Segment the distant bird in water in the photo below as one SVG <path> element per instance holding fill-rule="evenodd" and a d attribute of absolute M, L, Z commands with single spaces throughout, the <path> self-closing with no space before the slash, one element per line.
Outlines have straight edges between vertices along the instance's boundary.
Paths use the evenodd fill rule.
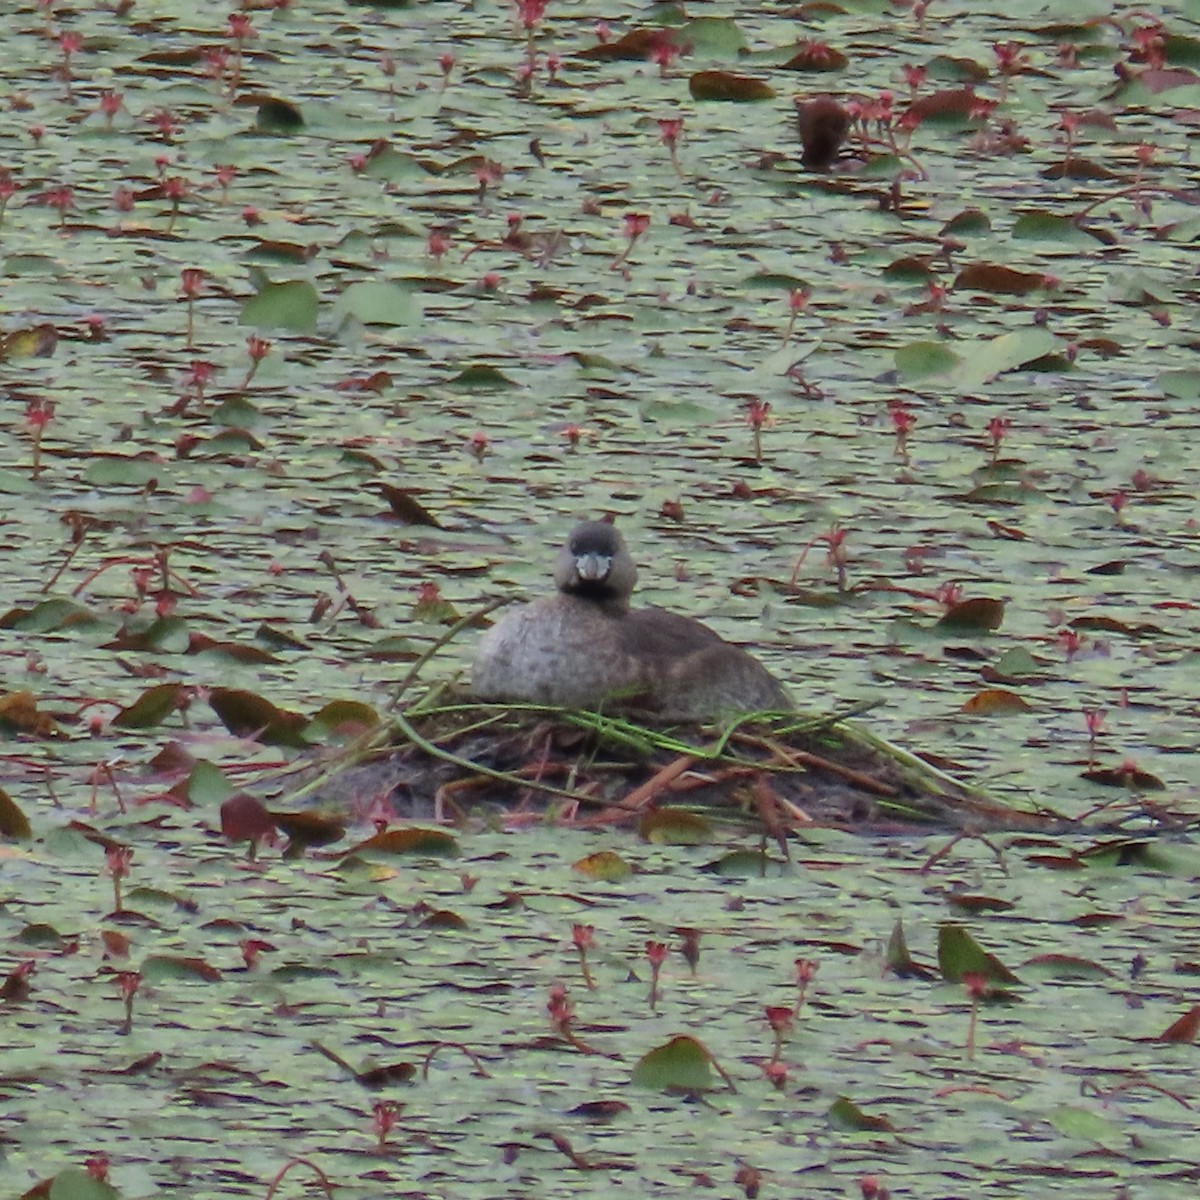
<path fill-rule="evenodd" d="M 839 103 L 830 96 L 819 96 L 807 101 L 796 100 L 798 130 L 802 148 L 801 162 L 806 168 L 817 171 L 827 170 L 835 160 L 850 128 L 850 113 Z"/>
<path fill-rule="evenodd" d="M 575 527 L 558 557 L 554 573 L 557 592 L 508 613 L 481 638 L 474 663 L 471 689 L 479 699 L 546 704 L 577 708 L 644 708 L 672 718 L 706 719 L 744 712 L 792 710 L 793 703 L 785 688 L 752 655 L 725 640 L 699 620 L 655 607 L 632 609 L 629 600 L 637 579 L 637 569 L 618 530 L 606 522 L 586 522 Z"/>

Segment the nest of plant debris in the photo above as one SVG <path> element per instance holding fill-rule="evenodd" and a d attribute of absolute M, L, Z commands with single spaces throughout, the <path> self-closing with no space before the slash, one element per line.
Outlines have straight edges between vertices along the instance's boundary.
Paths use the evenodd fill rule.
<path fill-rule="evenodd" d="M 682 809 L 748 820 L 776 833 L 818 824 L 876 832 L 934 826 L 956 829 L 1045 829 L 1062 824 L 1057 816 L 1015 810 L 873 734 L 846 715 L 760 714 L 721 725 L 670 724 L 643 714 L 604 715 L 537 706 L 447 702 L 444 696 L 402 712 L 384 736 L 379 733 L 327 773 L 316 790 L 362 810 L 385 798 L 398 816 L 454 822 L 482 812 L 509 820 L 554 818 L 582 825 L 645 825 Z"/>

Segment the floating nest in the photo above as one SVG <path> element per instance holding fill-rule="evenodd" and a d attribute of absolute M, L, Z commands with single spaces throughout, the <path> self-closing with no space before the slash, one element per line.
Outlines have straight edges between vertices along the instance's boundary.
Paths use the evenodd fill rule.
<path fill-rule="evenodd" d="M 707 821 L 723 816 L 756 824 L 777 836 L 808 826 L 831 826 L 875 833 L 934 827 L 973 831 L 1062 829 L 1064 821 L 1054 813 L 1014 809 L 870 733 L 852 717 L 864 710 L 830 715 L 754 714 L 723 725 L 679 724 L 632 712 L 611 716 L 539 706 L 486 704 L 441 692 L 394 716 L 394 723 L 351 748 L 302 789 L 309 799 L 363 812 L 385 800 L 398 817 L 456 823 L 480 814 L 509 822 L 553 819 L 582 826 L 636 826 L 644 834 L 701 813 Z"/>

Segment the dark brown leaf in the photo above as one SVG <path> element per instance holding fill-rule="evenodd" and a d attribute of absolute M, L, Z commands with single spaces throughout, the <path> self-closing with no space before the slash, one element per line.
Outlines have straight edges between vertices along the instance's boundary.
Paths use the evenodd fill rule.
<path fill-rule="evenodd" d="M 848 66 L 849 60 L 845 54 L 823 43 L 813 42 L 799 48 L 797 53 L 780 66 L 782 70 L 813 73 L 832 72 L 842 70 Z"/>
<path fill-rule="evenodd" d="M 955 632 L 990 631 L 999 628 L 1003 621 L 1005 609 L 1004 602 L 992 598 L 978 597 L 959 602 L 951 607 L 937 622 L 939 630 Z"/>
<path fill-rule="evenodd" d="M 32 829 L 25 814 L 4 789 L 0 787 L 0 836 L 11 840 L 26 841 L 32 837 Z"/>
<path fill-rule="evenodd" d="M 238 689 L 216 688 L 209 693 L 209 703 L 227 729 L 236 736 L 257 739 L 267 744 L 297 747 L 305 745 L 302 732 L 309 722 L 302 714 L 278 708 L 268 700 L 253 693 Z"/>
<path fill-rule="evenodd" d="M 704 101 L 748 102 L 771 99 L 776 95 L 775 90 L 764 82 L 752 77 L 719 70 L 708 70 L 695 73 L 689 78 L 689 90 L 693 99 Z"/>
<path fill-rule="evenodd" d="M 309 847 L 329 845 L 340 840 L 345 835 L 345 821 L 339 817 L 314 811 L 287 813 L 275 811 L 270 814 L 275 824 L 290 840 L 285 852 L 285 857 L 296 857 Z"/>
<path fill-rule="evenodd" d="M 380 481 L 376 486 L 396 517 L 405 524 L 441 528 L 439 521 L 416 498 L 412 490 L 399 487 Z"/>
<path fill-rule="evenodd" d="M 272 815 L 260 801 L 246 793 L 237 793 L 221 805 L 220 813 L 222 833 L 232 842 L 257 841 L 273 832 L 276 826 Z"/>
<path fill-rule="evenodd" d="M 962 88 L 945 90 L 917 98 L 907 109 L 905 115 L 906 123 L 918 124 L 928 121 L 968 120 L 979 101 L 972 86 Z"/>
<path fill-rule="evenodd" d="M 992 263 L 974 263 L 963 268 L 954 279 L 954 290 L 971 290 L 1008 295 L 1024 295 L 1047 287 L 1049 282 L 1046 276 L 1037 272 L 1027 272 Z"/>
<path fill-rule="evenodd" d="M 1154 1040 L 1161 1042 L 1178 1043 L 1191 1043 L 1195 1041 L 1197 1034 L 1200 1030 L 1200 1005 L 1194 1005 L 1182 1016 L 1173 1023 Z"/>
<path fill-rule="evenodd" d="M 629 31 L 616 41 L 601 43 L 578 52 L 577 57 L 587 60 L 601 62 L 624 61 L 646 61 L 660 46 L 675 44 L 671 31 L 659 28 L 637 28 Z"/>

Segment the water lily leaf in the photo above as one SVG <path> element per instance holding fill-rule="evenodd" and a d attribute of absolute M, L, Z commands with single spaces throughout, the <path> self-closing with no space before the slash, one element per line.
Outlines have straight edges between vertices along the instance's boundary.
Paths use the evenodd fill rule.
<path fill-rule="evenodd" d="M 416 498 L 411 489 L 394 486 L 384 481 L 378 481 L 376 486 L 396 517 L 405 524 L 426 526 L 434 528 L 441 527 L 436 517 L 427 510 Z"/>
<path fill-rule="evenodd" d="M 144 959 L 139 969 L 147 982 L 160 982 L 168 980 L 183 982 L 216 982 L 223 978 L 221 971 L 200 958 L 170 955 L 151 955 Z"/>
<path fill-rule="evenodd" d="M 677 31 L 660 28 L 636 28 L 628 31 L 617 40 L 600 43 L 576 52 L 576 57 L 597 62 L 646 61 L 656 49 L 664 44 L 680 47 L 684 45 Z"/>
<path fill-rule="evenodd" d="M 345 833 L 345 820 L 340 816 L 313 811 L 291 812 L 272 811 L 270 815 L 276 827 L 290 839 L 283 856 L 290 859 L 300 857 L 307 848 L 329 845 L 341 840 Z"/>
<path fill-rule="evenodd" d="M 427 179 L 431 173 L 430 167 L 415 155 L 386 146 L 371 154 L 364 165 L 362 174 L 367 178 L 379 179 L 395 183 Z"/>
<path fill-rule="evenodd" d="M 991 73 L 987 67 L 972 58 L 939 54 L 930 59 L 927 65 L 928 74 L 932 79 L 966 83 L 980 83 L 990 78 Z"/>
<path fill-rule="evenodd" d="M 227 659 L 232 662 L 259 665 L 276 663 L 280 660 L 274 655 L 260 647 L 245 645 L 235 642 L 218 640 L 201 633 L 190 632 L 186 649 L 187 655 L 205 655 Z"/>
<path fill-rule="evenodd" d="M 826 1115 L 831 1127 L 842 1132 L 863 1132 L 882 1133 L 895 1131 L 895 1127 L 888 1119 L 869 1115 L 847 1097 L 841 1095 L 830 1107 Z"/>
<path fill-rule="evenodd" d="M 895 924 L 889 939 L 886 955 L 886 964 L 888 969 L 900 978 L 932 979 L 936 974 L 933 968 L 919 963 L 913 959 L 909 950 L 902 922 L 898 919 Z"/>
<path fill-rule="evenodd" d="M 954 983 L 961 983 L 965 975 L 981 975 L 993 984 L 1020 984 L 1020 979 L 1000 962 L 996 957 L 982 948 L 964 927 L 951 923 L 945 923 L 939 928 L 938 957 L 939 967 L 945 980 Z"/>
<path fill-rule="evenodd" d="M 1047 953 L 1035 956 L 1022 964 L 1022 972 L 1039 978 L 1066 981 L 1110 978 L 1114 976 L 1114 972 L 1096 961 L 1062 953 Z"/>
<path fill-rule="evenodd" d="M 1117 180 L 1123 178 L 1120 174 L 1093 160 L 1077 155 L 1072 156 L 1041 171 L 1040 175 L 1047 179 L 1098 180 Z"/>
<path fill-rule="evenodd" d="M 233 786 L 218 766 L 205 760 L 199 760 L 194 765 L 185 781 L 187 799 L 193 804 L 206 807 L 225 802 L 233 795 Z"/>
<path fill-rule="evenodd" d="M 446 381 L 446 386 L 463 391 L 498 391 L 516 388 L 518 384 L 496 367 L 489 364 L 479 363 L 466 367 L 456 375 Z"/>
<path fill-rule="evenodd" d="M 1031 706 L 1019 695 L 1007 689 L 999 688 L 987 688 L 978 692 L 963 704 L 963 711 L 976 715 L 991 715 L 1031 711 Z"/>
<path fill-rule="evenodd" d="M 1185 88 L 1200 94 L 1200 75 L 1184 68 L 1151 68 L 1139 72 L 1132 81 L 1138 87 L 1143 89 L 1151 95 L 1156 95 Z"/>
<path fill-rule="evenodd" d="M 457 857 L 461 851 L 458 842 L 454 836 L 441 830 L 417 827 L 387 830 L 353 846 L 347 852 L 347 856 L 364 854 L 408 855 L 423 857 Z"/>
<path fill-rule="evenodd" d="M 306 740 L 322 744 L 346 742 L 380 725 L 380 717 L 373 707 L 363 702 L 343 699 L 329 702 L 316 713 L 304 731 Z"/>
<path fill-rule="evenodd" d="M 962 361 L 959 355 L 942 343 L 930 341 L 918 341 L 898 347 L 894 354 L 895 366 L 902 377 L 910 381 L 947 373 L 960 366 Z"/>
<path fill-rule="evenodd" d="M 411 640 L 401 635 L 387 635 L 362 652 L 363 657 L 377 661 L 392 662 L 415 661 L 422 653 Z"/>
<path fill-rule="evenodd" d="M 469 928 L 469 924 L 461 915 L 445 909 L 438 909 L 427 914 L 420 922 L 420 927 L 447 930 L 464 930 Z"/>
<path fill-rule="evenodd" d="M 1049 286 L 1045 275 L 1035 272 L 1026 272 L 995 263 L 980 262 L 971 264 L 960 270 L 953 283 L 954 290 L 971 290 L 1010 295 L 1024 295 L 1030 292 L 1045 289 Z"/>
<path fill-rule="evenodd" d="M 950 632 L 985 632 L 997 630 L 1003 622 L 1005 607 L 1002 601 L 990 598 L 978 597 L 962 601 L 954 605 L 936 622 L 939 629 Z"/>
<path fill-rule="evenodd" d="M 263 417 L 256 405 L 241 393 L 224 396 L 212 413 L 212 419 L 215 424 L 219 424 L 243 430 L 253 428 L 263 422 Z"/>
<path fill-rule="evenodd" d="M 883 269 L 882 274 L 884 278 L 900 282 L 927 283 L 933 276 L 933 260 L 931 256 L 907 255 L 888 264 Z"/>
<path fill-rule="evenodd" d="M 264 622 L 257 627 L 254 634 L 255 640 L 260 641 L 277 650 L 284 650 L 307 651 L 312 647 L 306 641 L 289 630 L 269 623 Z"/>
<path fill-rule="evenodd" d="M 1070 1105 L 1061 1105 L 1049 1111 L 1048 1120 L 1053 1127 L 1066 1136 L 1114 1148 L 1123 1147 L 1126 1136 L 1125 1131 L 1114 1122 L 1101 1114 L 1088 1109 Z"/>
<path fill-rule="evenodd" d="M 666 807 L 649 812 L 639 823 L 638 833 L 642 840 L 656 844 L 693 845 L 707 844 L 713 840 L 714 831 L 710 822 L 702 816 L 685 809 Z"/>
<path fill-rule="evenodd" d="M 460 619 L 461 615 L 455 605 L 435 590 L 432 594 L 419 596 L 412 606 L 410 615 L 413 621 L 426 624 L 452 625 Z"/>
<path fill-rule="evenodd" d="M 1200 399 L 1200 369 L 1181 369 L 1161 373 L 1158 378 L 1158 386 L 1165 396 L 1187 401 L 1195 401 Z"/>
<path fill-rule="evenodd" d="M 305 122 L 299 107 L 290 101 L 276 97 L 267 97 L 258 101 L 255 116 L 255 127 L 260 133 L 289 134 L 298 132 L 304 128 Z"/>
<path fill-rule="evenodd" d="M 1087 631 L 1098 631 L 1126 636 L 1135 639 L 1166 636 L 1167 632 L 1163 627 L 1149 622 L 1130 623 L 1109 615 L 1084 615 L 1073 619 L 1069 624 L 1072 629 Z"/>
<path fill-rule="evenodd" d="M 1080 773 L 1080 777 L 1090 782 L 1104 786 L 1117 787 L 1140 792 L 1165 790 L 1166 785 L 1160 777 L 1128 763 L 1123 763 L 1116 767 L 1100 767 L 1090 768 Z"/>
<path fill-rule="evenodd" d="M 86 627 L 101 623 L 101 618 L 85 606 L 69 598 L 50 598 L 39 603 L 30 609 L 14 608 L 0 616 L 0 628 L 12 628 L 23 632 L 44 633 L 79 627 Z"/>
<path fill-rule="evenodd" d="M 815 73 L 835 72 L 845 69 L 849 63 L 848 57 L 840 51 L 823 43 L 810 43 L 802 47 L 781 65 L 780 69 L 798 72 Z"/>
<path fill-rule="evenodd" d="M 34 253 L 8 255 L 4 260 L 3 273 L 7 276 L 48 276 L 53 277 L 58 274 L 58 265 L 52 257 Z"/>
<path fill-rule="evenodd" d="M 1059 348 L 1058 340 L 1048 329 L 1031 326 L 1000 335 L 977 345 L 967 353 L 963 362 L 954 373 L 954 383 L 963 390 L 971 390 L 1007 371 L 1016 369 Z"/>
<path fill-rule="evenodd" d="M 741 849 L 728 853 L 711 863 L 705 864 L 703 871 L 727 878 L 775 878 L 791 873 L 791 865 L 783 860 L 774 858 L 762 850 Z"/>
<path fill-rule="evenodd" d="M 182 686 L 180 681 L 153 686 L 146 690 L 132 704 L 121 709 L 112 719 L 112 724 L 118 728 L 133 729 L 143 729 L 152 727 L 162 722 L 177 709 Z"/>
<path fill-rule="evenodd" d="M 410 326 L 420 322 L 422 315 L 422 308 L 418 297 L 404 285 L 383 281 L 363 281 L 352 284 L 341 293 L 334 305 L 334 317 L 340 324 L 348 315 L 365 325 L 388 326 Z"/>
<path fill-rule="evenodd" d="M 673 38 L 676 44 L 685 48 L 689 54 L 710 58 L 735 59 L 749 48 L 746 38 L 735 21 L 726 17 L 702 16 L 686 21 L 673 32 Z"/>
<path fill-rule="evenodd" d="M 994 506 L 1002 505 L 1011 506 L 1019 505 L 1041 494 L 1035 487 L 1022 481 L 1015 482 L 1001 482 L 983 483 L 964 493 L 955 496 L 961 503 Z"/>
<path fill-rule="evenodd" d="M 22 841 L 29 840 L 32 836 L 32 829 L 28 819 L 22 810 L 4 789 L 0 787 L 0 836 L 11 840 Z"/>
<path fill-rule="evenodd" d="M 221 828 L 224 836 L 234 842 L 250 841 L 256 842 L 272 833 L 276 828 L 273 816 L 260 801 L 246 793 L 236 793 L 223 802 L 220 809 Z"/>
<path fill-rule="evenodd" d="M 627 1115 L 632 1111 L 631 1106 L 620 1100 L 595 1100 L 585 1101 L 567 1110 L 566 1115 L 578 1118 L 596 1124 L 608 1124 L 619 1117 Z"/>
<path fill-rule="evenodd" d="M 85 1169 L 72 1167 L 61 1171 L 50 1180 L 47 1190 L 43 1194 L 50 1200 L 121 1200 L 121 1195 L 115 1187 L 103 1180 L 97 1179 Z"/>
<path fill-rule="evenodd" d="M 716 1086 L 712 1056 L 706 1047 L 696 1038 L 686 1035 L 679 1035 L 645 1054 L 633 1068 L 631 1081 L 635 1086 L 662 1092 L 694 1093 L 712 1091 Z"/>
<path fill-rule="evenodd" d="M 19 473 L 6 468 L 0 468 L 0 494 L 17 495 L 27 495 L 37 490 L 37 481 L 31 478 L 29 472 Z"/>
<path fill-rule="evenodd" d="M 123 627 L 112 641 L 104 644 L 102 648 L 126 651 L 151 651 L 184 652 L 190 643 L 190 635 L 185 619 L 173 615 L 156 619 L 143 628 Z"/>
<path fill-rule="evenodd" d="M 992 678 L 999 680 L 1012 680 L 1029 678 L 1041 670 L 1040 665 L 1027 648 L 1020 646 L 1014 646 L 1005 651 L 996 662 L 991 671 Z"/>
<path fill-rule="evenodd" d="M 1014 902 L 997 897 L 956 891 L 947 896 L 947 904 L 958 913 L 969 914 L 1010 911 L 1015 908 Z"/>
<path fill-rule="evenodd" d="M 94 452 L 82 474 L 84 481 L 94 487 L 104 487 L 124 485 L 143 488 L 149 483 L 158 480 L 165 470 L 165 464 L 154 455 L 128 456 L 118 454 Z"/>
<path fill-rule="evenodd" d="M 969 208 L 962 211 L 943 224 L 940 231 L 942 236 L 952 235 L 957 237 L 986 234 L 991 230 L 991 220 L 985 212 L 977 208 Z"/>
<path fill-rule="evenodd" d="M 572 865 L 572 870 L 593 879 L 611 882 L 619 882 L 630 877 L 633 873 L 633 869 L 625 858 L 613 851 L 600 851 L 575 861 Z"/>
<path fill-rule="evenodd" d="M 266 699 L 248 691 L 238 689 L 216 688 L 209 693 L 209 703 L 227 729 L 236 736 L 254 738 L 271 745 L 300 747 L 305 744 L 303 731 L 308 722 L 304 716 L 297 712 L 280 709 Z"/>
<path fill-rule="evenodd" d="M 1079 853 L 1089 868 L 1115 869 L 1123 871 L 1132 868 L 1161 874 L 1192 878 L 1195 873 L 1194 852 L 1190 846 L 1130 838 L 1119 838 L 1092 845 Z"/>
<path fill-rule="evenodd" d="M 978 104 L 978 98 L 972 86 L 935 92 L 915 99 L 904 113 L 905 122 L 915 125 L 926 123 L 951 127 L 961 126 L 969 123 Z"/>
<path fill-rule="evenodd" d="M 1179 1018 L 1160 1034 L 1155 1040 L 1160 1042 L 1181 1043 L 1185 1044 L 1194 1042 L 1200 1030 L 1200 1005 L 1194 1005 L 1184 1015 Z"/>
<path fill-rule="evenodd" d="M 785 293 L 796 292 L 803 292 L 811 290 L 811 286 L 808 281 L 795 275 L 779 272 L 759 271 L 746 277 L 742 284 L 747 288 L 778 290 Z"/>
<path fill-rule="evenodd" d="M 53 738 L 61 735 L 61 731 L 54 718 L 39 709 L 37 698 L 30 690 L 0 694 L 0 731 L 14 732 L 38 738 Z"/>
<path fill-rule="evenodd" d="M 1105 239 L 1098 233 L 1092 231 L 1068 217 L 1046 210 L 1035 209 L 1026 211 L 1020 214 L 1012 227 L 1011 236 L 1017 239 L 1046 242 L 1059 246 L 1070 246 L 1089 247 Z"/>
<path fill-rule="evenodd" d="M 709 70 L 695 73 L 689 77 L 689 91 L 693 98 L 700 101 L 748 102 L 773 99 L 777 92 L 767 84 L 753 77 L 717 70 Z"/>
<path fill-rule="evenodd" d="M 245 255 L 249 261 L 287 264 L 303 264 L 309 262 L 315 256 L 320 248 L 314 243 L 303 244 L 295 242 L 287 242 L 275 239 L 259 239 Z"/>
<path fill-rule="evenodd" d="M 282 329 L 300 333 L 310 333 L 316 331 L 319 308 L 319 296 L 313 284 L 306 280 L 293 280 L 277 283 L 267 283 L 242 306 L 238 323 L 261 329 Z"/>
<path fill-rule="evenodd" d="M 1169 33 L 1162 39 L 1167 63 L 1171 65 L 1200 66 L 1200 38 L 1178 33 Z M 1194 17 L 1196 9 L 1193 3 L 1191 11 Z"/>
<path fill-rule="evenodd" d="M 64 934 L 50 924 L 43 922 L 36 922 L 25 925 L 15 937 L 19 944 L 55 951 L 60 951 L 67 945 L 67 939 Z"/>
<path fill-rule="evenodd" d="M 9 331 L 0 337 L 0 361 L 11 361 L 24 358 L 36 357 L 41 358 L 52 356 L 58 343 L 58 334 L 54 324 L 42 323 L 37 325 Z"/>

